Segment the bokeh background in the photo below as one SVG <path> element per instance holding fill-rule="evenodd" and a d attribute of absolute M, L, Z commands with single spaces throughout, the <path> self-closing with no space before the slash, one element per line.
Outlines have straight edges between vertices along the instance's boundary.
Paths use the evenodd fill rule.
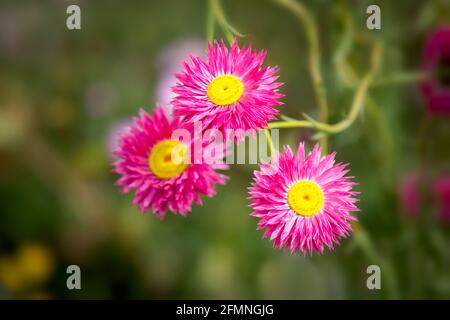
<path fill-rule="evenodd" d="M 0 4 L 0 299 L 111 298 L 162 298 L 329 299 L 450 298 L 450 220 L 444 219 L 447 197 L 435 194 L 432 181 L 450 175 L 450 118 L 430 115 L 416 82 L 381 84 L 370 89 L 370 102 L 353 126 L 343 133 L 330 137 L 330 149 L 338 150 L 338 161 L 349 162 L 361 193 L 358 231 L 332 252 L 306 257 L 275 250 L 256 228 L 256 219 L 249 216 L 247 192 L 255 165 L 236 165 L 228 172 L 230 179 L 227 185 L 218 188 L 218 194 L 195 208 L 188 217 L 169 215 L 162 221 L 150 213 L 142 215 L 131 205 L 132 195 L 121 195 L 113 184 L 117 178 L 111 166 L 117 136 L 141 107 L 151 112 L 157 102 L 170 102 L 173 74 L 190 51 L 202 55 L 206 41 L 207 1 L 195 0 L 141 1 L 27 1 L 2 0 Z M 341 120 L 349 110 L 354 88 L 344 84 L 336 69 L 335 58 L 348 21 L 352 21 L 354 36 L 348 60 L 358 76 L 367 71 L 370 41 L 381 41 L 385 47 L 379 78 L 408 71 L 419 72 L 423 44 L 431 30 L 450 21 L 450 1 L 316 1 L 302 1 L 312 13 L 319 27 L 322 69 L 328 91 L 332 123 Z M 280 108 L 283 114 L 300 119 L 304 112 L 317 118 L 317 110 L 307 65 L 307 46 L 301 25 L 295 16 L 272 1 L 223 0 L 226 17 L 245 37 L 238 41 L 269 51 L 266 63 L 280 66 L 285 106 Z M 295 146 L 301 139 L 313 143 L 311 130 L 287 129 L 280 132 L 281 141 Z M 369 31 L 366 27 L 366 9 L 371 3 L 381 6 L 382 30 Z M 82 30 L 69 31 L 66 27 L 66 7 L 78 3 L 82 14 Z M 382 274 L 382 290 L 368 290 L 366 268 L 372 264 L 380 265 Z M 81 290 L 68 290 L 66 268 L 74 263 L 82 269 Z M 216 38 L 221 37 L 220 29 L 216 29 Z"/>

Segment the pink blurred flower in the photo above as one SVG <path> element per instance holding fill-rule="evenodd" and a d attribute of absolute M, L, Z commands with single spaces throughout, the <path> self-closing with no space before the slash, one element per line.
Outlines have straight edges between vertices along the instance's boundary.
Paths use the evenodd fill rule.
<path fill-rule="evenodd" d="M 261 171 L 255 171 L 254 181 L 249 190 L 251 202 L 250 207 L 254 210 L 251 215 L 260 218 L 257 229 L 265 229 L 264 237 L 270 237 L 274 242 L 274 247 L 289 249 L 292 253 L 300 250 L 303 254 L 315 252 L 322 253 L 325 245 L 330 249 L 339 242 L 339 238 L 348 236 L 352 228 L 349 222 L 358 220 L 349 213 L 357 210 L 355 196 L 357 192 L 351 190 L 355 183 L 350 181 L 351 177 L 345 176 L 348 172 L 347 164 L 335 163 L 335 153 L 322 157 L 320 148 L 317 144 L 309 155 L 305 154 L 304 144 L 300 143 L 297 153 L 293 153 L 290 147 L 285 147 L 283 152 L 271 163 L 261 164 Z"/>
<path fill-rule="evenodd" d="M 184 64 L 184 69 L 177 75 L 178 83 L 172 88 L 176 96 L 172 101 L 175 116 L 181 116 L 188 122 L 201 121 L 206 129 L 213 128 L 220 129 L 225 138 L 227 136 L 226 129 L 240 129 L 245 132 L 266 127 L 269 120 L 274 120 L 279 111 L 273 107 L 283 104 L 279 100 L 283 95 L 277 91 L 281 84 L 277 80 L 278 67 L 262 66 L 266 53 L 253 51 L 251 47 L 240 49 L 235 41 L 229 50 L 223 42 L 219 43 L 209 44 L 205 61 L 199 57 L 191 55 L 189 60 Z M 237 134 L 235 139 L 240 140 L 244 134 Z"/>
<path fill-rule="evenodd" d="M 405 176 L 401 182 L 400 187 L 400 197 L 402 206 L 404 211 L 410 216 L 414 218 L 418 217 L 419 211 L 419 198 L 418 183 L 418 179 L 417 175 L 413 173 Z"/>
<path fill-rule="evenodd" d="M 118 151 L 119 147 L 119 143 L 122 137 L 126 134 L 131 130 L 132 121 L 128 119 L 124 119 L 112 124 L 107 134 L 106 145 L 107 145 L 107 149 L 112 158 L 116 158 L 115 153 Z"/>
<path fill-rule="evenodd" d="M 436 114 L 443 114 L 450 115 L 450 26 L 444 26 L 434 31 L 427 39 L 424 49 L 422 61 L 422 68 L 428 73 L 429 77 L 421 83 L 421 89 L 427 103 L 429 112 Z"/>
<path fill-rule="evenodd" d="M 172 137 L 174 130 L 183 128 L 190 129 L 182 124 L 179 119 L 169 120 L 162 106 L 158 106 L 151 116 L 142 110 L 138 118 L 134 118 L 134 125 L 127 134 L 123 136 L 116 154 L 119 158 L 114 164 L 114 171 L 121 176 L 117 183 L 124 193 L 129 192 L 134 189 L 135 193 L 133 204 L 137 205 L 143 213 L 150 209 L 163 220 L 168 210 L 185 216 L 191 209 L 193 202 L 201 205 L 201 195 L 212 197 L 215 193 L 215 184 L 225 184 L 226 177 L 215 172 L 215 169 L 224 169 L 228 166 L 217 164 L 195 163 L 186 157 L 194 154 L 193 150 L 194 140 L 183 141 L 181 137 L 176 140 Z"/>
<path fill-rule="evenodd" d="M 440 212 L 440 219 L 442 222 L 447 224 L 450 223 L 450 176 L 444 176 L 446 177 L 441 177 L 436 180 L 433 184 L 433 189 L 434 195 L 438 204 Z"/>
<path fill-rule="evenodd" d="M 176 85 L 176 78 L 175 74 L 182 68 L 182 62 L 185 58 L 187 56 L 191 54 L 200 56 L 204 53 L 205 47 L 204 41 L 197 39 L 185 39 L 183 40 L 179 40 L 172 43 L 162 50 L 157 60 L 157 66 L 159 70 L 160 77 L 156 87 L 156 101 L 166 108 L 166 112 L 170 117 L 172 113 L 170 102 L 175 96 L 171 88 Z"/>

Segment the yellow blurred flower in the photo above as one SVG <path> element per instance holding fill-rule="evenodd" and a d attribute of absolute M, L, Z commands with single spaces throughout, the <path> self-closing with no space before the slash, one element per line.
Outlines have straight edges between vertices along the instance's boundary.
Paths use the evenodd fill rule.
<path fill-rule="evenodd" d="M 17 292 L 28 287 L 41 284 L 48 279 L 54 268 L 54 262 L 52 254 L 44 246 L 37 244 L 26 244 L 21 246 L 16 254 L 12 256 L 7 256 L 0 258 L 0 285 L 2 285 L 12 292 Z"/>
<path fill-rule="evenodd" d="M 44 247 L 40 245 L 36 244 L 27 244 L 22 246 L 21 246 L 17 254 L 17 258 L 18 266 L 24 278 L 27 282 L 35 284 L 39 284 L 47 280 L 52 271 L 54 267 L 54 263 L 52 254 Z"/>

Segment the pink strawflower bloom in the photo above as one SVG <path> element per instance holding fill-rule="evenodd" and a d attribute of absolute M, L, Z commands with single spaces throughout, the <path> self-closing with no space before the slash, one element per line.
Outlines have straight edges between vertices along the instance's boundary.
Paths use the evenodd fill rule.
<path fill-rule="evenodd" d="M 134 118 L 134 126 L 122 137 L 116 154 L 119 158 L 114 164 L 114 171 L 122 176 L 116 183 L 121 187 L 121 191 L 125 193 L 135 189 L 135 194 L 133 204 L 138 206 L 141 211 L 145 212 L 150 209 L 162 219 L 168 210 L 185 216 L 191 210 L 192 202 L 201 205 L 201 195 L 212 197 L 215 193 L 215 184 L 225 184 L 226 177 L 215 172 L 215 169 L 226 169 L 225 165 L 219 163 L 206 162 L 201 159 L 195 162 L 188 157 L 194 157 L 194 138 L 187 141 L 182 138 L 173 138 L 172 133 L 177 129 L 190 129 L 177 119 L 170 121 L 164 111 L 163 106 L 158 106 L 152 116 L 141 110 L 138 118 Z M 217 154 L 217 158 L 223 156 Z"/>
<path fill-rule="evenodd" d="M 240 49 L 236 41 L 232 44 L 230 49 L 222 42 L 216 42 L 209 44 L 206 54 L 206 61 L 199 57 L 191 55 L 189 60 L 184 63 L 184 69 L 177 75 L 178 83 L 172 88 L 176 95 L 172 102 L 175 115 L 183 117 L 188 122 L 201 121 L 205 129 L 215 128 L 220 130 L 226 140 L 227 136 L 227 129 L 232 129 L 236 140 L 240 140 L 244 134 L 267 126 L 268 121 L 275 119 L 279 111 L 273 107 L 282 105 L 280 99 L 283 95 L 277 91 L 281 85 L 278 81 L 278 67 L 262 66 L 266 53 L 262 51 L 253 51 L 250 46 Z"/>
<path fill-rule="evenodd" d="M 450 222 L 450 176 L 445 176 L 437 179 L 433 184 L 433 188 L 434 194 L 438 204 L 440 212 L 440 219 L 442 223 L 449 224 Z"/>
<path fill-rule="evenodd" d="M 428 76 L 421 84 L 421 89 L 427 104 L 429 112 L 433 114 L 450 116 L 450 25 L 443 26 L 434 31 L 427 39 L 423 52 L 422 65 L 424 71 L 427 72 Z"/>
<path fill-rule="evenodd" d="M 276 156 L 271 163 L 261 164 L 261 171 L 255 171 L 254 181 L 250 189 L 251 208 L 254 210 L 251 215 L 260 218 L 257 229 L 265 229 L 264 238 L 269 237 L 274 243 L 274 247 L 289 249 L 292 253 L 300 251 L 304 254 L 316 252 L 322 253 L 325 245 L 330 249 L 339 242 L 339 238 L 348 236 L 352 229 L 350 222 L 358 220 L 349 213 L 358 210 L 355 204 L 357 200 L 354 196 L 359 193 L 351 190 L 356 183 L 350 181 L 351 177 L 345 176 L 348 172 L 347 164 L 335 163 L 335 153 L 322 157 L 320 148 L 317 144 L 307 156 L 305 153 L 304 144 L 300 143 L 297 153 L 293 153 L 289 146 L 284 147 L 283 153 Z"/>

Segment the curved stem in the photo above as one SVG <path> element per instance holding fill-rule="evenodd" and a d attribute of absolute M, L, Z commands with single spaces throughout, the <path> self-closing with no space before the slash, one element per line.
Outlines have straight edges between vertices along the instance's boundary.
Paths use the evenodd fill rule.
<path fill-rule="evenodd" d="M 320 67 L 320 56 L 319 39 L 317 29 L 314 20 L 309 12 L 301 3 L 291 0 L 274 0 L 278 3 L 295 14 L 303 24 L 306 38 L 309 46 L 309 69 L 313 83 L 316 99 L 319 106 L 320 117 L 320 121 L 324 123 L 328 122 L 328 106 L 326 90 L 322 77 Z M 322 147 L 326 152 L 327 140 L 326 136 L 322 138 Z"/>
<path fill-rule="evenodd" d="M 339 10 L 338 14 L 342 17 L 343 26 L 344 30 L 338 46 L 333 57 L 334 67 L 338 76 L 339 80 L 347 86 L 352 87 L 358 81 L 357 77 L 355 73 L 349 66 L 347 62 L 347 58 L 352 48 L 355 35 L 355 29 L 353 19 L 351 18 L 347 4 L 347 1 L 343 0 L 339 2 Z"/>
<path fill-rule="evenodd" d="M 347 61 L 348 56 L 353 45 L 353 41 L 355 37 L 355 32 L 354 21 L 349 13 L 349 10 L 347 6 L 347 1 L 339 1 L 339 14 L 343 23 L 344 31 L 337 49 L 333 58 L 334 66 L 340 81 L 349 87 L 354 87 L 358 80 L 357 75 Z M 421 81 L 427 79 L 429 75 L 421 71 L 408 71 L 404 72 L 395 73 L 375 79 L 371 85 L 371 87 L 375 87 L 391 85 L 398 85 Z"/>
<path fill-rule="evenodd" d="M 339 1 L 339 16 L 344 28 L 342 36 L 334 58 L 334 65 L 339 81 L 349 87 L 354 87 L 359 81 L 357 74 L 348 62 L 348 57 L 353 44 L 355 34 L 354 25 L 354 21 L 347 6 L 348 2 L 345 0 Z M 371 120 L 378 129 L 380 142 L 383 146 L 383 162 L 390 178 L 390 183 L 394 183 L 396 174 L 394 145 L 391 130 L 388 125 L 382 110 L 369 93 L 366 99 L 367 109 L 367 113 Z M 383 85 L 401 83 L 401 82 L 391 82 L 387 80 L 401 78 L 406 81 L 407 79 L 412 80 L 412 77 L 399 77 L 399 74 L 386 77 L 386 81 L 374 80 L 371 86 Z"/>
<path fill-rule="evenodd" d="M 349 13 L 346 1 L 341 1 L 340 13 L 345 29 L 340 45 L 334 60 L 335 67 L 338 76 L 347 86 L 352 87 L 359 81 L 358 77 L 352 67 L 348 64 L 347 59 L 352 43 L 354 36 L 354 25 L 353 20 Z M 365 255 L 367 260 L 373 263 L 378 263 L 382 268 L 382 277 L 386 280 L 388 298 L 398 298 L 398 285 L 396 280 L 395 271 L 390 260 L 379 255 L 371 238 L 359 222 L 355 231 L 354 241 L 358 244 L 360 249 Z M 379 108 L 374 99 L 368 94 L 366 100 L 367 106 L 369 113 L 378 125 L 381 137 L 384 141 L 384 146 L 386 149 L 387 158 L 392 158 L 393 152 L 393 147 L 388 128 L 385 122 L 381 118 L 381 114 Z"/>
<path fill-rule="evenodd" d="M 326 133 L 335 134 L 343 131 L 350 127 L 354 123 L 364 104 L 369 86 L 370 86 L 379 67 L 381 57 L 382 49 L 381 43 L 377 42 L 374 45 L 372 52 L 372 59 L 371 68 L 369 71 L 359 84 L 355 94 L 349 114 L 345 119 L 335 124 L 329 124 L 315 121 L 311 118 L 308 118 L 309 121 L 291 121 L 273 122 L 269 124 L 269 128 L 298 128 L 300 127 L 315 128 Z"/>
<path fill-rule="evenodd" d="M 233 33 L 238 34 L 239 34 L 227 21 L 221 5 L 220 0 L 210 0 L 211 9 L 215 18 L 217 19 L 217 21 L 221 27 L 228 42 L 231 43 L 234 41 L 234 37 Z"/>

